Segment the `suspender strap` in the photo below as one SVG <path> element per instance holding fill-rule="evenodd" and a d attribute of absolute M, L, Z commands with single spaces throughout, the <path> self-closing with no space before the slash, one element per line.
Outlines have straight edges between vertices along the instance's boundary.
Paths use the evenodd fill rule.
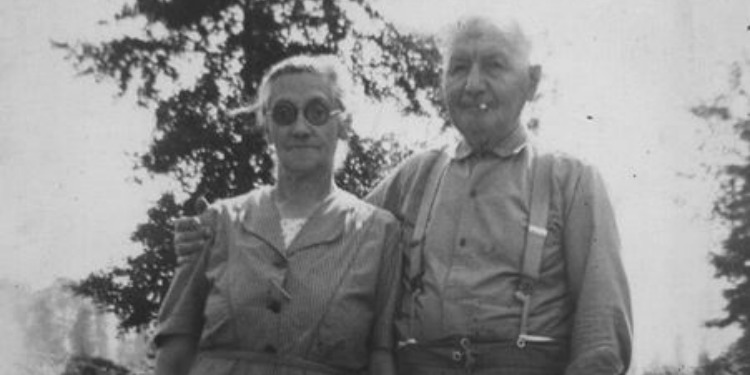
<path fill-rule="evenodd" d="M 527 341 L 551 341 L 551 338 L 528 335 L 528 319 L 530 312 L 530 301 L 540 274 L 542 255 L 544 245 L 547 234 L 547 223 L 551 191 L 552 163 L 552 158 L 540 156 L 535 152 L 531 154 L 532 162 L 531 200 L 529 206 L 530 213 L 528 226 L 526 234 L 522 269 L 522 273 L 515 296 L 522 302 L 521 322 L 517 344 L 519 348 L 525 347 Z"/>
<path fill-rule="evenodd" d="M 414 202 L 419 203 L 412 237 L 409 244 L 409 252 L 406 272 L 407 288 L 411 293 L 409 306 L 408 335 L 405 341 L 399 343 L 400 346 L 409 345 L 416 343 L 413 332 L 413 328 L 416 311 L 416 298 L 423 288 L 422 279 L 425 271 L 424 264 L 425 233 L 431 217 L 432 211 L 440 185 L 448 166 L 450 159 L 447 153 L 442 148 L 432 160 L 432 165 L 426 168 L 426 176 L 418 176 L 417 183 L 424 181 L 424 188 L 421 192 L 421 196 L 411 197 L 405 200 L 404 215 L 409 216 L 408 208 L 414 209 Z"/>
<path fill-rule="evenodd" d="M 413 250 L 409 252 L 407 275 L 409 282 L 418 284 L 424 271 L 423 259 L 423 251 L 426 229 L 429 223 L 436 196 L 442 179 L 449 163 L 449 155 L 441 149 L 437 151 L 426 171 L 422 176 L 418 176 L 417 183 L 424 182 L 423 189 L 419 192 L 421 196 L 407 197 L 404 202 L 403 215 L 409 217 L 411 212 L 418 208 L 412 237 L 408 246 Z"/>
<path fill-rule="evenodd" d="M 413 240 L 416 241 L 424 242 L 426 230 L 430 220 L 438 189 L 446 171 L 449 160 L 447 153 L 441 150 L 438 155 L 431 169 L 425 186 L 425 190 L 421 200 L 419 211 L 416 220 L 413 235 Z"/>

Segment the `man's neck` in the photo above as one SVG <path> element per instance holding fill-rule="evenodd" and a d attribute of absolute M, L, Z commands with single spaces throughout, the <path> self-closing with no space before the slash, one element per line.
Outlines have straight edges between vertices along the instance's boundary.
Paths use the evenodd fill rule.
<path fill-rule="evenodd" d="M 490 134 L 486 134 L 482 137 L 476 137 L 472 140 L 467 137 L 463 137 L 473 152 L 481 152 L 490 151 L 500 146 L 516 131 L 520 124 L 516 124 L 515 126 Z"/>

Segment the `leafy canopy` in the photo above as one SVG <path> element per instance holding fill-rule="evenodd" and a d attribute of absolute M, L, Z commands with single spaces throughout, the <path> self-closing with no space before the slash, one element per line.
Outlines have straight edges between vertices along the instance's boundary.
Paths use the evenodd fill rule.
<path fill-rule="evenodd" d="M 714 212 L 729 229 L 729 233 L 722 243 L 722 248 L 717 252 L 711 254 L 710 260 L 715 269 L 715 276 L 729 281 L 729 286 L 723 293 L 727 303 L 724 309 L 727 315 L 708 323 L 710 326 L 725 327 L 732 324 L 738 325 L 742 331 L 742 336 L 728 350 L 724 355 L 709 364 L 732 370 L 727 373 L 750 374 L 750 59 L 731 65 L 729 85 L 725 92 L 692 108 L 692 113 L 705 121 L 714 128 L 731 128 L 740 139 L 742 146 L 738 153 L 738 161 L 722 167 L 719 171 L 721 190 L 714 204 Z"/>
<path fill-rule="evenodd" d="M 432 38 L 401 33 L 365 0 L 212 0 L 134 0 L 113 17 L 116 25 L 139 20 L 145 24 L 144 30 L 101 43 L 81 42 L 54 42 L 55 46 L 67 50 L 67 57 L 80 73 L 102 80 L 114 80 L 120 93 L 135 92 L 139 105 L 155 110 L 156 120 L 153 139 L 148 151 L 136 157 L 137 169 L 153 175 L 164 175 L 178 182 L 186 199 L 180 200 L 175 192 L 165 193 L 148 212 L 148 221 L 138 226 L 131 238 L 143 245 L 143 252 L 126 260 L 125 265 L 93 273 L 73 287 L 78 293 L 92 297 L 98 304 L 121 317 L 120 329 L 143 329 L 154 319 L 175 267 L 170 220 L 180 215 L 193 215 L 193 202 L 202 195 L 211 200 L 236 195 L 273 182 L 272 165 L 264 138 L 254 118 L 232 115 L 233 111 L 247 104 L 255 96 L 263 72 L 276 62 L 291 55 L 329 53 L 342 56 L 365 94 L 375 100 L 395 100 L 403 112 L 424 115 L 438 104 L 438 51 Z M 364 139 L 356 135 L 350 138 L 350 155 L 336 181 L 344 188 L 361 197 L 388 168 L 410 152 L 392 138 Z"/>

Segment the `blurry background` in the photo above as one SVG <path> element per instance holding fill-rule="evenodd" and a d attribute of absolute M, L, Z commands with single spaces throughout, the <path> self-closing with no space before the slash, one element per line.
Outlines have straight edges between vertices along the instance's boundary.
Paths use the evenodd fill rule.
<path fill-rule="evenodd" d="M 258 75 L 228 63 L 210 86 L 213 75 L 203 75 L 209 56 L 243 26 L 241 12 L 186 7 L 187 11 L 218 15 L 227 22 L 198 21 L 209 37 L 192 28 L 195 18 L 152 13 L 151 23 L 137 11 L 125 12 L 119 23 L 112 18 L 131 2 L 119 0 L 6 0 L 0 4 L 0 194 L 5 202 L 0 210 L 0 298 L 1 329 L 0 370 L 3 374 L 59 373 L 76 371 L 72 358 L 105 358 L 99 367 L 122 365 L 119 371 L 145 372 L 148 368 L 147 339 L 149 315 L 134 316 L 123 302 L 117 315 L 99 313 L 89 299 L 73 295 L 66 286 L 72 282 L 104 302 L 118 299 L 104 292 L 135 290 L 145 296 L 131 304 L 153 312 L 164 285 L 149 284 L 125 272 L 106 276 L 113 268 L 132 269 L 158 263 L 162 275 L 168 275 L 173 265 L 164 231 L 167 217 L 191 211 L 182 204 L 204 193 L 212 199 L 269 181 L 263 145 L 256 142 L 251 129 L 242 138 L 231 135 L 247 120 L 222 118 L 222 113 L 248 101 L 232 92 Z M 742 178 L 728 191 L 732 175 L 724 173 L 724 165 L 746 162 L 749 111 L 750 3 L 742 0 L 690 1 L 543 1 L 374 0 L 364 3 L 372 6 L 379 18 L 342 2 L 353 31 L 364 38 L 341 38 L 339 53 L 354 51 L 351 68 L 377 72 L 359 81 L 369 92 L 354 127 L 362 137 L 359 163 L 385 170 L 396 160 L 366 159 L 370 154 L 399 155 L 407 149 L 443 141 L 434 85 L 436 76 L 428 74 L 434 58 L 428 37 L 463 11 L 517 15 L 530 31 L 545 74 L 540 96 L 527 115 L 537 120 L 540 140 L 594 162 L 605 175 L 617 211 L 634 301 L 636 339 L 634 373 L 705 373 L 708 364 L 735 359 L 743 327 L 706 328 L 706 322 L 727 317 L 722 290 L 747 282 L 750 254 L 730 257 L 719 270 L 734 277 L 717 279 L 710 253 L 724 254 L 723 243 L 743 221 L 742 211 L 731 221 L 713 210 L 722 197 L 742 195 Z M 238 155 L 198 147 L 207 129 L 219 129 L 213 142 L 232 142 L 233 147 L 257 147 L 257 154 L 249 155 L 254 181 L 235 180 L 221 192 L 217 187 L 233 173 L 213 168 L 214 180 L 202 180 L 209 162 Z M 276 16 L 292 25 L 316 14 L 322 1 L 279 1 Z M 163 48 L 163 54 L 140 53 L 145 44 L 122 43 L 110 49 L 88 50 L 79 41 L 94 45 L 128 37 L 170 41 L 188 49 Z M 155 79 L 152 93 L 138 67 L 153 66 L 155 71 L 173 64 L 173 77 Z M 326 45 L 326 36 L 290 27 L 283 38 Z M 378 175 L 356 174 L 353 189 L 365 189 Z M 211 40 L 201 56 L 194 48 L 204 37 Z M 163 151 L 170 144 L 187 144 L 194 149 Z M 126 91 L 120 87 L 129 68 L 133 76 Z M 390 59 L 402 62 L 380 67 L 371 62 Z M 193 42 L 174 42 L 175 29 Z M 412 46 L 423 52 L 416 57 L 403 52 Z M 116 326 L 127 328 L 125 336 L 116 336 Z M 386 39 L 366 38 L 387 30 Z M 740 292 L 739 307 L 750 305 Z M 142 7 L 159 1 L 138 1 Z M 731 238 L 743 240 L 745 230 Z M 395 46 L 381 50 L 383 41 Z M 150 51 L 165 47 L 154 43 Z"/>

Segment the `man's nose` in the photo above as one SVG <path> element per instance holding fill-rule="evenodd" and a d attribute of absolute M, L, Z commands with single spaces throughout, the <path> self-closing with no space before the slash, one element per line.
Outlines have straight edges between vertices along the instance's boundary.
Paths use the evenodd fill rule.
<path fill-rule="evenodd" d="M 474 93 L 481 92 L 484 88 L 481 75 L 479 64 L 472 64 L 467 77 L 465 90 L 469 93 Z"/>

